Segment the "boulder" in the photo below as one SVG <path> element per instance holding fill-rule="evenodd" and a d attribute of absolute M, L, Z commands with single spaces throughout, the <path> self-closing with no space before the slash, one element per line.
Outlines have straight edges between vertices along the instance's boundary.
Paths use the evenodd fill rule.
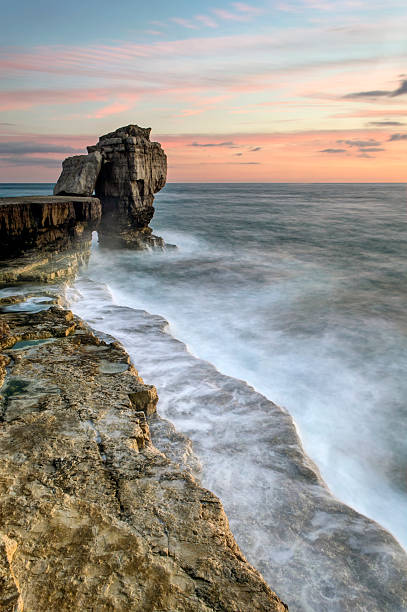
<path fill-rule="evenodd" d="M 83 155 L 68 157 L 62 164 L 63 168 L 62 172 L 54 188 L 54 195 L 75 195 L 90 196 L 93 194 L 102 163 L 102 155 L 99 151 L 95 151 L 87 155 Z"/>

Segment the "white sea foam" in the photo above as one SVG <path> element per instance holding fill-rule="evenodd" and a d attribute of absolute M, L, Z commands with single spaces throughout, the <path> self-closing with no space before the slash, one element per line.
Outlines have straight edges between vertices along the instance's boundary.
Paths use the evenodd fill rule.
<path fill-rule="evenodd" d="M 158 209 L 156 232 L 180 248 L 175 252 L 138 254 L 129 252 L 94 253 L 87 273 L 91 281 L 81 284 L 82 298 L 74 308 L 94 325 L 122 339 L 146 381 L 157 385 L 160 397 L 159 411 L 193 440 L 195 450 L 203 460 L 203 482 L 222 497 L 240 545 L 275 585 L 295 578 L 289 573 L 311 554 L 303 542 L 308 536 L 313 548 L 326 531 L 332 535 L 339 520 L 338 542 L 350 520 L 352 527 L 347 545 L 361 550 L 365 523 L 341 516 L 341 510 L 326 514 L 323 522 L 309 524 L 300 536 L 281 525 L 280 535 L 270 536 L 274 526 L 264 513 L 267 506 L 278 512 L 275 499 L 284 485 L 281 474 L 287 467 L 287 430 L 294 431 L 291 420 L 284 421 L 284 412 L 276 412 L 285 436 L 279 441 L 275 420 L 268 421 L 266 404 L 254 392 L 216 375 L 210 365 L 200 361 L 192 365 L 191 356 L 174 338 L 182 339 L 194 355 L 213 364 L 224 374 L 245 380 L 266 396 L 287 409 L 294 419 L 307 452 L 315 462 L 335 496 L 388 528 L 406 547 L 407 543 L 406 427 L 407 365 L 407 324 L 403 305 L 407 296 L 401 280 L 405 271 L 406 224 L 404 191 L 396 186 L 323 187 L 213 187 L 205 189 L 177 186 L 166 202 L 178 202 L 165 209 L 165 191 Z M 305 587 L 300 609 L 321 609 L 324 591 L 335 610 L 334 594 L 312 581 Z M 366 553 L 386 554 L 381 543 L 365 541 Z M 100 282 L 107 284 L 117 307 L 112 306 L 111 296 L 101 293 Z M 264 522 L 253 528 L 253 506 Z M 170 323 L 149 314 L 144 311 L 164 316 Z M 246 440 L 243 451 L 237 451 L 242 438 Z M 275 575 L 275 567 L 281 564 L 281 577 Z"/>
<path fill-rule="evenodd" d="M 314 466 L 302 452 L 291 417 L 242 381 L 222 375 L 210 363 L 194 358 L 182 343 L 171 336 L 165 321 L 144 311 L 114 304 L 108 288 L 85 278 L 78 282 L 76 298 L 72 302 L 73 310 L 97 327 L 117 338 L 124 344 L 145 380 L 156 385 L 159 393 L 159 413 L 172 422 L 193 441 L 194 449 L 202 465 L 201 482 L 221 497 L 237 541 L 249 559 L 294 610 L 349 611 L 369 606 L 372 611 L 402 609 L 396 588 L 403 588 L 400 582 L 400 569 L 407 573 L 407 558 L 393 540 L 378 526 L 335 501 L 323 485 Z"/>

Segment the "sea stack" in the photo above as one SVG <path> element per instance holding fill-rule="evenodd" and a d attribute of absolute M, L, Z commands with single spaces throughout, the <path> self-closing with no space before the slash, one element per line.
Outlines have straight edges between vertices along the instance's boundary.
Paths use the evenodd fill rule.
<path fill-rule="evenodd" d="M 88 196 L 94 194 L 100 199 L 102 206 L 102 220 L 99 230 L 99 240 L 102 246 L 136 248 L 145 248 L 149 246 L 162 247 L 164 243 L 161 238 L 153 236 L 149 225 L 154 213 L 154 194 L 163 188 L 166 182 L 167 168 L 167 158 L 159 143 L 150 141 L 150 128 L 142 128 L 136 125 L 128 125 L 100 137 L 96 145 L 87 147 L 88 155 L 69 157 L 63 163 L 63 170 L 54 190 L 54 195 L 65 195 Z"/>

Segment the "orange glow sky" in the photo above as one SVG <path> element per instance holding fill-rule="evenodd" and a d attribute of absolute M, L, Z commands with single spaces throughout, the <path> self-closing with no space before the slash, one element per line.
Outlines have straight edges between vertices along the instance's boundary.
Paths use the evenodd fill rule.
<path fill-rule="evenodd" d="M 169 182 L 406 182 L 407 151 L 407 75 L 406 58 L 407 4 L 398 0 L 390 0 L 384 5 L 374 0 L 302 0 L 214 3 L 154 0 L 148 5 L 124 0 L 113 10 L 106 0 L 88 3 L 71 2 L 69 8 L 48 0 L 34 4 L 27 0 L 6 9 L 0 61 L 0 182 L 54 182 L 58 177 L 61 161 L 68 155 L 81 153 L 102 134 L 129 123 L 153 127 L 152 138 L 162 143 L 169 157 Z"/>

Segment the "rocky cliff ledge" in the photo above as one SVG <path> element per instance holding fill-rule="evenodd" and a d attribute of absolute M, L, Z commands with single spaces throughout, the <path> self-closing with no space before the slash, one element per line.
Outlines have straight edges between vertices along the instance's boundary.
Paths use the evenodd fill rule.
<path fill-rule="evenodd" d="M 0 198 L 0 259 L 10 258 L 32 249 L 53 251 L 67 248 L 74 242 L 81 239 L 85 231 L 90 232 L 96 228 L 101 218 L 101 206 L 98 198 L 88 197 L 76 197 L 26 196 L 27 197 Z"/>
<path fill-rule="evenodd" d="M 54 306 L 34 314 L 23 313 L 16 298 L 4 298 L 0 320 L 0 384 L 4 381 L 1 391 L 0 542 L 0 609 L 9 612 L 20 610 L 34 612 L 94 610 L 98 612 L 157 611 L 224 612 L 283 611 L 288 609 L 269 588 L 255 569 L 249 565 L 235 543 L 219 500 L 152 445 L 148 423 L 154 423 L 155 432 L 170 426 L 155 414 L 157 398 L 154 388 L 143 383 L 121 346 L 114 342 L 100 340 L 70 312 Z"/>
<path fill-rule="evenodd" d="M 89 256 L 92 231 L 97 228 L 101 218 L 101 205 L 99 199 L 92 197 L 75 197 L 47 196 L 37 197 L 0 198 L 0 285 L 17 281 L 49 281 L 74 275 L 78 270 L 79 265 Z"/>
<path fill-rule="evenodd" d="M 102 222 L 99 229 L 99 242 L 105 246 L 136 248 L 144 248 L 148 246 L 163 246 L 163 239 L 153 236 L 149 225 L 154 213 L 154 194 L 165 186 L 167 171 L 167 161 L 166 156 L 159 143 L 150 141 L 150 128 L 142 128 L 136 125 L 128 125 L 101 137 L 96 145 L 88 147 L 88 155 L 72 156 L 63 161 L 63 170 L 54 190 L 54 195 L 77 195 L 90 196 L 94 192 L 101 202 L 103 211 Z"/>

